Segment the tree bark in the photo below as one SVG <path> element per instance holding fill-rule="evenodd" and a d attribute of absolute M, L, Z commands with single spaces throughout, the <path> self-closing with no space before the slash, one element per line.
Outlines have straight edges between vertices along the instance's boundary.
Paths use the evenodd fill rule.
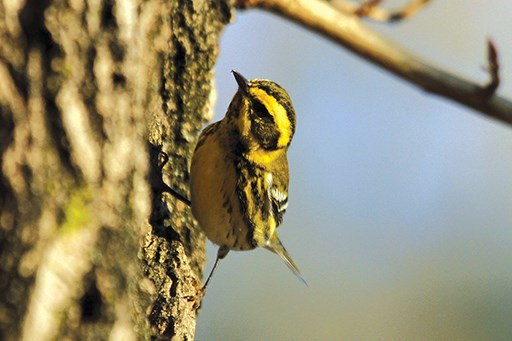
<path fill-rule="evenodd" d="M 199 128 L 212 113 L 213 73 L 220 32 L 232 16 L 232 6 L 228 1 L 100 0 L 92 1 L 38 0 L 0 1 L 0 156 L 0 340 L 107 339 L 194 339 L 197 298 L 204 266 L 204 237 L 194 224 L 189 208 L 165 192 L 164 182 L 187 194 L 188 165 Z"/>

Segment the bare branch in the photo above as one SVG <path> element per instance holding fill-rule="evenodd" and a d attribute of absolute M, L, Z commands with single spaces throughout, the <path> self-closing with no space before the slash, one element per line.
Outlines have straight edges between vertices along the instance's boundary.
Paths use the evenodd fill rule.
<path fill-rule="evenodd" d="M 318 0 L 297 0 L 293 1 L 275 0 L 238 0 L 237 5 L 242 8 L 258 7 L 268 10 L 297 23 L 330 39 L 360 56 L 429 92 L 448 98 L 493 118 L 512 125 L 512 102 L 493 93 L 486 97 L 482 95 L 482 85 L 446 71 L 413 54 L 397 44 L 391 42 L 363 25 L 357 17 L 341 12 L 328 3 Z"/>
<path fill-rule="evenodd" d="M 359 17 L 366 17 L 378 22 L 390 23 L 394 23 L 410 17 L 416 13 L 427 4 L 431 0 L 418 0 L 412 1 L 403 8 L 394 10 L 388 10 L 377 7 L 383 1 L 379 0 L 370 0 L 366 1 L 361 4 L 357 4 L 340 0 L 335 0 L 331 2 L 332 6 L 346 13 L 352 13 Z"/>

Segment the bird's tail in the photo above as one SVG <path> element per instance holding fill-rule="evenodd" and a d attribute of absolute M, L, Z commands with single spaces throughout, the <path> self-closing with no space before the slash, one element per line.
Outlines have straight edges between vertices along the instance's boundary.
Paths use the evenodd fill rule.
<path fill-rule="evenodd" d="M 286 264 L 299 279 L 307 286 L 308 286 L 299 269 L 281 242 L 276 233 L 275 232 L 265 247 L 267 249 L 279 255 Z"/>

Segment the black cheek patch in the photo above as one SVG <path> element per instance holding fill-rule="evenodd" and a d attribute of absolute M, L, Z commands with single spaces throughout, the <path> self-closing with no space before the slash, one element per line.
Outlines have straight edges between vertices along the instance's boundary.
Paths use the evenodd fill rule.
<path fill-rule="evenodd" d="M 280 134 L 274 124 L 269 124 L 259 120 L 254 122 L 251 126 L 251 130 L 254 137 L 265 150 L 276 150 Z"/>

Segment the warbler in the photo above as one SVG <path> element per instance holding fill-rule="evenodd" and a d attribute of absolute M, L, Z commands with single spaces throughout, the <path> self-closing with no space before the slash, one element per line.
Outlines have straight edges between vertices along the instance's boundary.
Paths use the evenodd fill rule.
<path fill-rule="evenodd" d="M 306 284 L 299 269 L 286 250 L 278 237 L 276 229 L 282 222 L 288 203 L 289 174 L 287 156 L 287 151 L 295 131 L 296 115 L 288 93 L 279 85 L 272 81 L 261 79 L 248 80 L 236 71 L 232 71 L 238 85 L 238 89 L 231 102 L 223 119 L 206 127 L 200 135 L 192 159 L 190 171 L 190 191 L 192 212 L 208 239 L 219 246 L 216 261 L 203 287 L 204 291 L 219 261 L 232 250 L 251 250 L 259 247 L 263 247 L 279 255 L 293 272 Z"/>

